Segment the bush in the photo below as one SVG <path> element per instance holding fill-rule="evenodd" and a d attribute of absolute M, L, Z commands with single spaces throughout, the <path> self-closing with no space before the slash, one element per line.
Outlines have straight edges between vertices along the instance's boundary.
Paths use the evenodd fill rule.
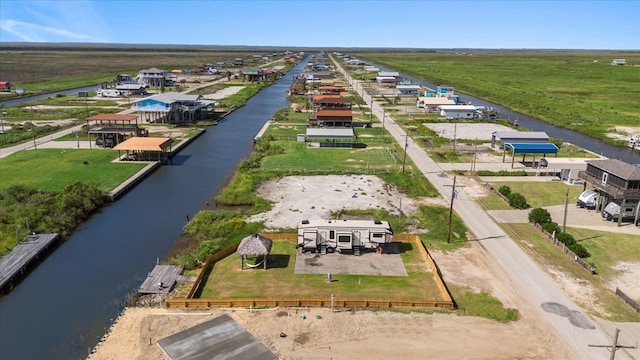
<path fill-rule="evenodd" d="M 510 187 L 506 185 L 502 185 L 498 190 L 498 192 L 508 198 L 511 193 L 511 191 Z"/>
<path fill-rule="evenodd" d="M 581 258 L 585 258 L 590 257 L 590 253 L 580 244 L 578 243 L 574 243 L 570 245 L 568 245 L 568 248 L 574 252 L 577 256 Z"/>
<path fill-rule="evenodd" d="M 561 228 L 555 223 L 550 221 L 550 222 L 545 223 L 541 224 L 543 230 L 551 234 L 555 231 L 556 233 L 557 234 L 561 232 Z"/>
<path fill-rule="evenodd" d="M 550 222 L 551 222 L 551 216 L 549 212 L 545 209 L 541 208 L 533 208 L 529 213 L 528 218 L 529 222 L 531 222 L 537 224 L 544 224 Z"/>
<path fill-rule="evenodd" d="M 568 248 L 569 247 L 575 244 L 575 240 L 573 236 L 571 234 L 560 232 L 561 233 L 556 233 L 556 239 L 561 242 L 565 244 Z"/>
<path fill-rule="evenodd" d="M 522 194 L 518 193 L 511 193 L 511 194 L 507 196 L 509 203 L 510 206 L 517 209 L 525 209 L 529 207 L 529 206 L 526 201 L 526 199 Z"/>

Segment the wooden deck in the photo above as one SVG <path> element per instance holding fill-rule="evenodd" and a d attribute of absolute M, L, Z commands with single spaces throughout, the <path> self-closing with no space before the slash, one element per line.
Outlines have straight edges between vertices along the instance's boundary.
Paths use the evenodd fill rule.
<path fill-rule="evenodd" d="M 29 235 L 23 240 L 10 252 L 0 259 L 0 289 L 4 289 L 18 275 L 23 273 L 31 262 L 35 259 L 50 245 L 54 242 L 59 239 L 59 234 L 54 233 L 44 234 Z"/>
<path fill-rule="evenodd" d="M 148 275 L 138 290 L 140 294 L 153 294 L 168 293 L 172 290 L 179 278 L 182 280 L 183 278 L 181 275 L 184 267 L 169 265 L 156 265 L 152 271 Z"/>

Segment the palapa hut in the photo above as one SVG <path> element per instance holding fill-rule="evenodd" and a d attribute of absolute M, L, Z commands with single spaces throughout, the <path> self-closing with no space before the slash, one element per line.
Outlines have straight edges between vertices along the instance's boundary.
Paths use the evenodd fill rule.
<path fill-rule="evenodd" d="M 258 234 L 254 234 L 243 239 L 239 245 L 236 252 L 241 256 L 241 269 L 243 270 L 245 265 L 249 267 L 254 268 L 263 265 L 263 269 L 267 269 L 267 259 L 272 247 L 272 240 Z M 253 265 L 245 264 L 247 257 L 251 256 L 264 256 L 260 263 Z"/>

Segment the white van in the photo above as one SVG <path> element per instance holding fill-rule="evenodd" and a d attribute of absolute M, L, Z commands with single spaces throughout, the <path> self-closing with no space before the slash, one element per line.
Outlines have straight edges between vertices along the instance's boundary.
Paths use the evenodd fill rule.
<path fill-rule="evenodd" d="M 621 204 L 613 201 L 608 203 L 603 212 L 602 216 L 608 220 L 617 221 L 621 211 Z M 622 214 L 623 220 L 634 220 L 638 203 L 636 202 L 626 202 L 623 210 L 622 208 Z"/>
<path fill-rule="evenodd" d="M 586 190 L 578 197 L 577 204 L 580 208 L 595 209 L 597 205 L 598 194 L 599 193 L 593 190 Z"/>

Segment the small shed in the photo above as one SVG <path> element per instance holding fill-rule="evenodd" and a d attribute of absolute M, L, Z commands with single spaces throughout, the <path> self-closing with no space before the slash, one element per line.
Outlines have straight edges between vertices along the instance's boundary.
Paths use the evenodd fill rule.
<path fill-rule="evenodd" d="M 253 266 L 246 264 L 249 267 L 258 267 L 259 265 L 263 265 L 263 269 L 267 269 L 267 260 L 272 248 L 272 240 L 258 234 L 254 234 L 243 239 L 238 246 L 236 252 L 241 256 L 241 269 L 243 270 L 248 256 L 263 256 L 262 262 Z"/>

